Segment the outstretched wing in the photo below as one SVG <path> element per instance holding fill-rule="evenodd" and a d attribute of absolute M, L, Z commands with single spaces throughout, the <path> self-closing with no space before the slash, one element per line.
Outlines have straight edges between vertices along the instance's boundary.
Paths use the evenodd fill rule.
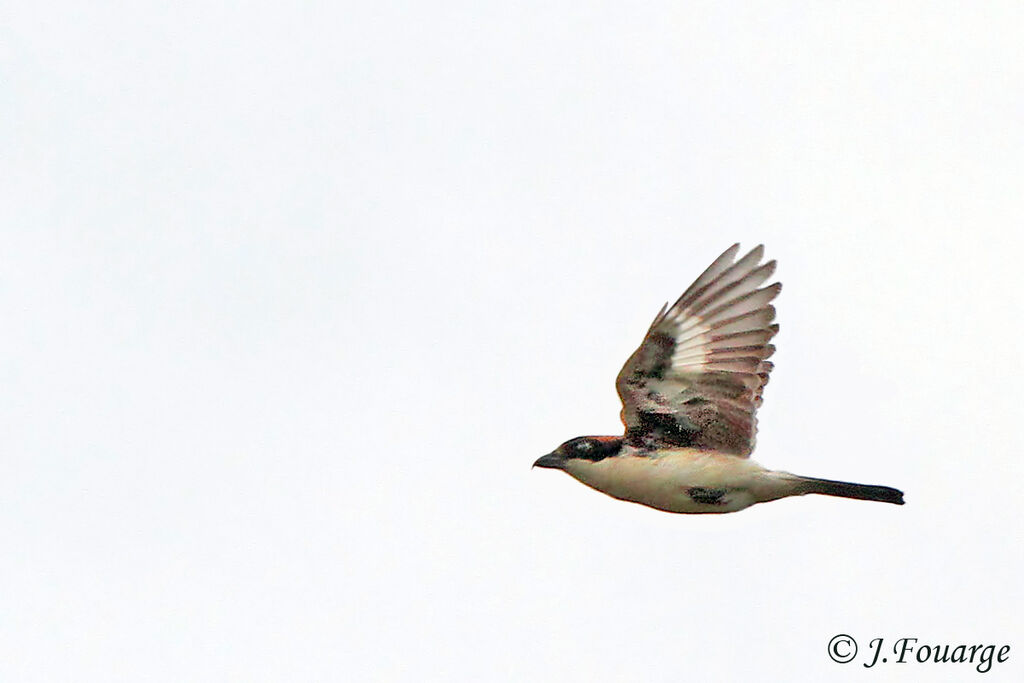
<path fill-rule="evenodd" d="M 760 287 L 775 271 L 775 260 L 760 264 L 764 249 L 760 245 L 737 261 L 738 243 L 720 255 L 671 307 L 664 306 L 649 329 L 644 341 L 621 369 L 615 386 L 623 403 L 622 418 L 626 428 L 626 443 L 642 448 L 651 449 L 681 446 L 713 450 L 745 457 L 755 448 L 756 415 L 772 364 L 766 360 L 776 349 L 768 342 L 777 332 L 774 307 L 770 303 L 780 292 L 781 283 Z"/>

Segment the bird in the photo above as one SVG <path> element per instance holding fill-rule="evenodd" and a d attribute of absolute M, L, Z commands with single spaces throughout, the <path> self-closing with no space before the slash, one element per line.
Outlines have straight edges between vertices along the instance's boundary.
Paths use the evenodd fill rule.
<path fill-rule="evenodd" d="M 808 477 L 767 469 L 749 458 L 755 447 L 757 412 L 773 365 L 768 359 L 776 349 L 770 342 L 779 330 L 772 302 L 781 291 L 781 283 L 761 286 L 776 270 L 776 260 L 761 263 L 765 250 L 761 244 L 737 260 L 740 244 L 731 245 L 699 276 L 671 306 L 666 303 L 652 322 L 643 340 L 616 377 L 616 388 L 623 405 L 620 416 L 625 428 L 623 436 L 582 436 L 570 439 L 534 462 L 534 467 L 562 470 L 586 485 L 612 497 L 672 513 L 731 513 L 759 504 L 792 496 L 815 494 L 904 505 L 903 492 L 894 488 Z"/>

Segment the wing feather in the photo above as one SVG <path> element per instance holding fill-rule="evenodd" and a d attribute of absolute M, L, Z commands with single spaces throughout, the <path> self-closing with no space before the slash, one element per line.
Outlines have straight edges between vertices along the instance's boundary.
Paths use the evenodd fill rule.
<path fill-rule="evenodd" d="M 773 366 L 768 359 L 776 349 L 769 342 L 780 329 L 774 324 L 775 310 L 771 303 L 781 290 L 781 283 L 761 286 L 775 271 L 776 261 L 761 262 L 765 250 L 759 245 L 737 260 L 739 245 L 735 243 L 719 256 L 670 307 L 666 304 L 655 318 L 642 344 L 625 364 L 617 380 L 628 443 L 647 449 L 687 446 L 746 456 L 753 450 L 756 431 L 756 409 L 761 404 L 764 385 Z"/>

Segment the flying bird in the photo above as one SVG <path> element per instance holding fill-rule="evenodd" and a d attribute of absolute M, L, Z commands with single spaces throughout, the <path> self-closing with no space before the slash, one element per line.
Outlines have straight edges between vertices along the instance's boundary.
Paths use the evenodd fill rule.
<path fill-rule="evenodd" d="M 903 505 L 903 492 L 893 488 L 807 477 L 767 469 L 748 458 L 755 447 L 756 414 L 773 365 L 767 360 L 776 350 L 769 342 L 779 330 L 771 303 L 781 290 L 781 283 L 761 286 L 775 271 L 775 260 L 760 264 L 765 249 L 759 245 L 737 261 L 739 247 L 736 243 L 719 256 L 671 306 L 663 306 L 640 345 L 620 371 L 615 384 L 623 406 L 624 436 L 582 436 L 571 439 L 535 462 L 534 467 L 560 469 L 586 485 L 615 498 L 674 513 L 722 513 L 739 511 L 755 504 L 797 495 L 818 494 Z"/>

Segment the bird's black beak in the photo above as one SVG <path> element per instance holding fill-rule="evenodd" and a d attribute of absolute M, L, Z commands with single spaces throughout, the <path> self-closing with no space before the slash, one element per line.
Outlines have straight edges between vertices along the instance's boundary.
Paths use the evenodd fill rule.
<path fill-rule="evenodd" d="M 561 469 L 564 462 L 564 458 L 556 452 L 554 452 L 543 456 L 534 462 L 533 467 L 552 468 Z"/>

